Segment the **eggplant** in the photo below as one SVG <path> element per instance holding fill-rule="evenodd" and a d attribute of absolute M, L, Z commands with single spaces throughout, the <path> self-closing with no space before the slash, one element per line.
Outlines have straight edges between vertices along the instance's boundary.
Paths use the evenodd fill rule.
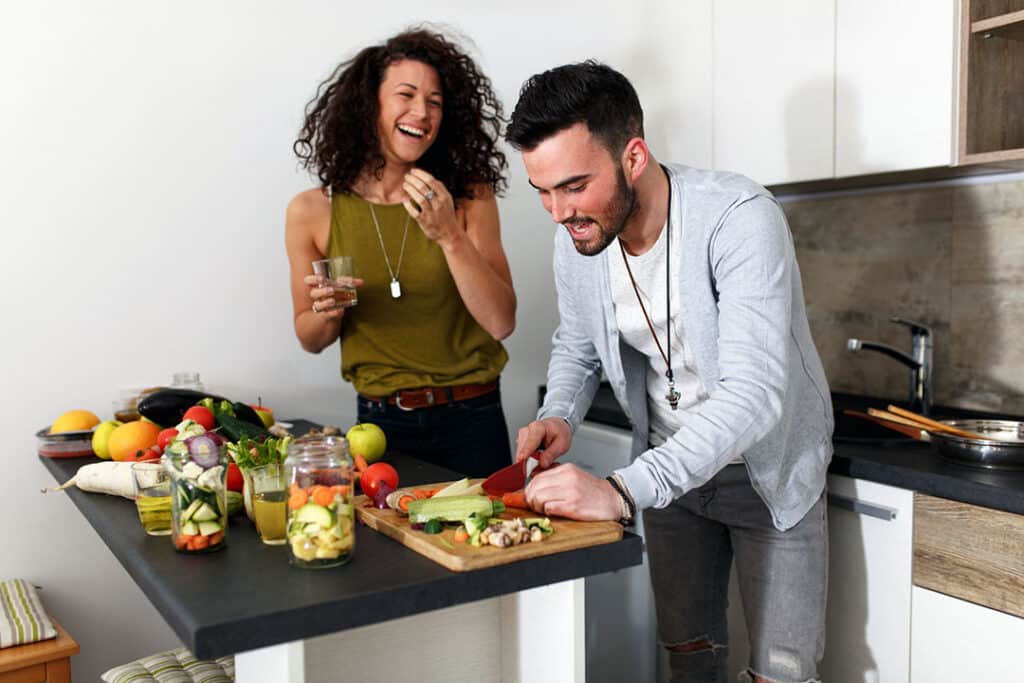
<path fill-rule="evenodd" d="M 262 428 L 263 423 L 256 411 L 246 404 L 238 402 L 232 402 L 211 393 L 179 388 L 163 388 L 138 400 L 137 409 L 141 415 L 161 426 L 172 427 L 180 423 L 186 410 L 209 397 L 217 406 L 224 402 L 232 406 L 238 418 Z"/>

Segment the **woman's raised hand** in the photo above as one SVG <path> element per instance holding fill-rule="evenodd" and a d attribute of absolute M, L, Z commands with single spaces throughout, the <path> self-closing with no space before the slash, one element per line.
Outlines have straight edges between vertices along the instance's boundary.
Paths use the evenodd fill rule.
<path fill-rule="evenodd" d="M 461 219 L 456 210 L 452 196 L 442 182 L 436 179 L 429 173 L 421 169 L 415 168 L 405 175 L 403 187 L 408 196 L 402 203 L 408 212 L 417 222 L 427 237 L 443 247 L 447 241 L 461 237 L 464 233 L 460 226 Z"/>

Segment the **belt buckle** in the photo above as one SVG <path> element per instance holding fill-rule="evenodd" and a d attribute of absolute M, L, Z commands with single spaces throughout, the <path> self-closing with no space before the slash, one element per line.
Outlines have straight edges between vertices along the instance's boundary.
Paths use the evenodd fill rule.
<path fill-rule="evenodd" d="M 395 401 L 395 405 L 401 410 L 407 412 L 411 412 L 415 409 L 413 408 L 402 405 L 402 396 L 401 391 L 396 392 Z"/>

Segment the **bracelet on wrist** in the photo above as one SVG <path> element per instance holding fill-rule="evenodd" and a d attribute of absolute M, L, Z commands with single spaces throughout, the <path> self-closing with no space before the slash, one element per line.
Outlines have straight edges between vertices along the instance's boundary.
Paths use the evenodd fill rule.
<path fill-rule="evenodd" d="M 631 526 L 636 516 L 636 510 L 635 503 L 626 491 L 625 487 L 616 475 L 611 475 L 605 478 L 619 495 L 622 502 L 622 509 L 623 513 L 619 522 L 625 526 Z"/>

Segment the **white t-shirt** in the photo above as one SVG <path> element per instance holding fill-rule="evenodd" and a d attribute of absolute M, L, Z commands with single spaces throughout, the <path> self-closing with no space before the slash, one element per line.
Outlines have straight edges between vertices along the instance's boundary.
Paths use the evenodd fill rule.
<path fill-rule="evenodd" d="M 605 250 L 608 261 L 612 294 L 617 324 L 622 340 L 648 358 L 647 377 L 648 410 L 650 421 L 649 440 L 652 445 L 659 446 L 680 428 L 680 413 L 698 405 L 709 397 L 696 371 L 692 351 L 687 345 L 680 317 L 680 303 L 681 299 L 679 269 L 680 257 L 671 258 L 671 358 L 676 390 L 680 395 L 677 409 L 673 411 L 666 397 L 669 391 L 665 362 L 652 336 L 623 261 L 622 250 L 617 239 Z M 645 308 L 661 344 L 666 353 L 666 242 L 667 230 L 663 228 L 654 246 L 645 253 L 638 256 L 626 256 Z M 671 238 L 674 253 L 681 242 L 681 227 L 674 226 Z"/>

